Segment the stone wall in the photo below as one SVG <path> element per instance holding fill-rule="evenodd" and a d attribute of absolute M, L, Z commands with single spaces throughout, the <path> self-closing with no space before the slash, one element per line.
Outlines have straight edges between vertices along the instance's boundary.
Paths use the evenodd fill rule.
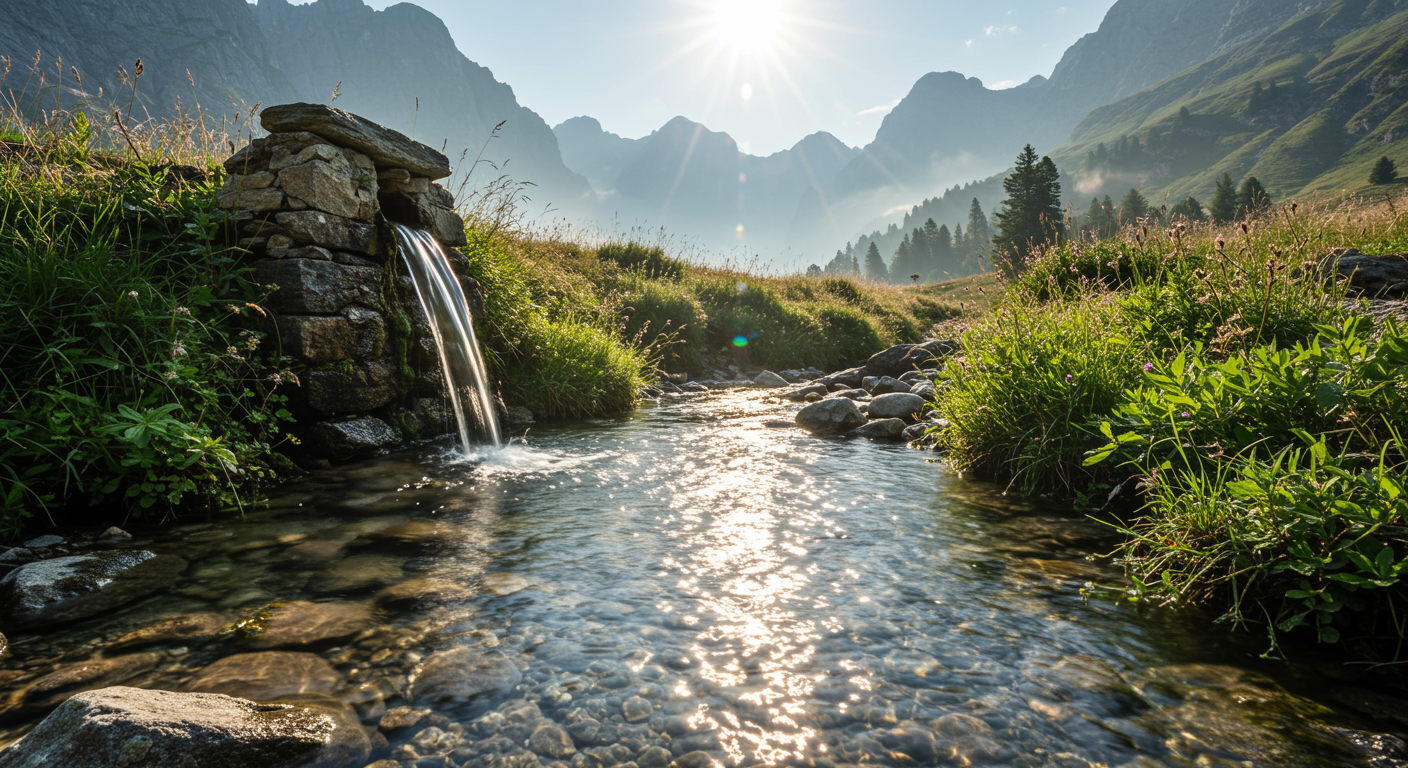
<path fill-rule="evenodd" d="M 453 431 L 433 337 L 397 250 L 392 222 L 427 230 L 445 247 L 477 320 L 483 310 L 483 291 L 467 273 L 469 262 L 454 246 L 465 245 L 464 222 L 454 211 L 454 197 L 435 181 L 450 175 L 449 159 L 433 149 L 349 113 L 321 105 L 293 104 L 265 109 L 260 120 L 270 135 L 253 142 L 223 163 L 229 175 L 218 197 L 260 284 L 277 286 L 266 303 L 273 331 L 299 377 L 298 385 L 288 389 L 305 460 L 345 460 Z"/>

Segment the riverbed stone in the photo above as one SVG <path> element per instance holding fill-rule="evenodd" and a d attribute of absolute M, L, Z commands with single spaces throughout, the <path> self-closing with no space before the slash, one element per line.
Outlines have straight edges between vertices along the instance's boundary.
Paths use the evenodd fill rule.
<path fill-rule="evenodd" d="M 132 541 L 133 535 L 116 526 L 111 526 L 104 531 L 98 538 L 99 544 L 115 544 Z"/>
<path fill-rule="evenodd" d="M 823 384 L 814 384 L 799 387 L 784 394 L 783 397 L 796 401 L 805 401 L 809 395 L 815 394 L 819 397 L 825 397 L 829 392 L 828 388 Z"/>
<path fill-rule="evenodd" d="M 294 601 L 270 605 L 261 610 L 256 617 L 239 625 L 240 642 L 249 647 L 258 649 L 295 648 L 351 638 L 374 625 L 370 609 L 362 603 L 348 601 L 322 602 Z"/>
<path fill-rule="evenodd" d="M 391 583 L 402 577 L 404 561 L 400 558 L 373 554 L 362 554 L 340 559 L 312 578 L 309 583 L 309 588 L 322 593 L 355 593 L 373 590 Z"/>
<path fill-rule="evenodd" d="M 326 661 L 313 653 L 281 651 L 237 654 L 220 659 L 199 671 L 186 686 L 186 691 L 224 694 L 259 701 L 267 701 L 305 694 L 333 695 L 344 685 L 343 677 Z"/>
<path fill-rule="evenodd" d="M 869 404 L 869 414 L 872 419 L 902 419 L 910 423 L 915 422 L 927 403 L 924 398 L 908 393 L 891 393 L 874 398 Z"/>
<path fill-rule="evenodd" d="M 905 344 L 897 345 L 872 356 L 863 368 L 865 375 L 901 377 L 906 372 L 933 367 L 933 362 L 937 359 L 942 359 L 955 352 L 959 345 L 953 341 L 931 339 L 918 344 Z"/>
<path fill-rule="evenodd" d="M 814 383 L 823 384 L 830 388 L 836 385 L 842 385 L 847 389 L 860 388 L 865 374 L 861 368 L 852 368 L 836 372 L 816 380 Z"/>
<path fill-rule="evenodd" d="M 847 398 L 823 399 L 804 407 L 797 413 L 795 420 L 798 426 L 812 433 L 840 433 L 849 431 L 866 424 L 867 420 L 854 401 Z"/>
<path fill-rule="evenodd" d="M 309 435 L 317 446 L 328 456 L 341 461 L 346 461 L 371 455 L 398 445 L 402 436 L 394 428 L 377 418 L 367 416 L 347 420 L 322 422 L 315 425 Z"/>
<path fill-rule="evenodd" d="M 468 597 L 472 593 L 465 587 L 452 581 L 432 578 L 419 578 L 404 581 L 386 588 L 376 594 L 375 601 L 378 606 L 393 611 L 402 611 L 425 605 L 430 605 Z"/>
<path fill-rule="evenodd" d="M 872 421 L 852 431 L 851 435 L 875 440 L 890 441 L 900 441 L 907 425 L 904 420 L 896 418 L 889 418 Z"/>
<path fill-rule="evenodd" d="M 379 169 L 404 169 L 415 175 L 433 180 L 448 177 L 451 173 L 450 161 L 444 154 L 401 133 L 356 115 L 326 105 L 303 103 L 268 106 L 261 113 L 261 125 L 272 133 L 297 131 L 313 133 L 339 146 L 351 148 L 369 157 Z"/>
<path fill-rule="evenodd" d="M 501 653 L 466 647 L 460 647 L 435 653 L 419 664 L 412 675 L 408 697 L 419 706 L 449 701 L 464 702 L 485 694 L 510 692 L 522 679 L 522 673 L 512 661 Z"/>
<path fill-rule="evenodd" d="M 932 381 L 924 380 L 913 384 L 908 391 L 927 400 L 932 400 L 936 392 L 936 386 Z"/>
<path fill-rule="evenodd" d="M 781 388 L 789 386 L 789 382 L 785 378 L 774 372 L 765 370 L 757 375 L 753 381 L 754 386 L 762 388 Z"/>
<path fill-rule="evenodd" d="M 879 377 L 877 384 L 871 390 L 872 395 L 876 396 L 900 392 L 905 393 L 910 392 L 912 385 L 895 378 L 889 376 Z"/>
<path fill-rule="evenodd" d="M 854 389 L 841 389 L 833 392 L 822 399 L 828 399 L 845 398 L 859 402 L 869 400 L 871 396 L 869 392 L 863 388 L 856 388 Z"/>
<path fill-rule="evenodd" d="M 108 647 L 112 649 L 119 649 L 166 643 L 186 643 L 212 640 L 220 636 L 231 622 L 228 616 L 216 613 L 194 613 L 166 617 L 146 626 L 128 632 L 111 643 Z"/>
<path fill-rule="evenodd" d="M 108 687 L 125 682 L 156 667 L 166 656 L 160 653 L 140 653 L 100 659 L 92 659 L 69 665 L 38 679 L 21 692 L 18 697 L 18 708 L 27 711 L 49 709 L 58 705 L 74 694 Z"/>
<path fill-rule="evenodd" d="M 538 754 L 557 759 L 567 759 L 577 752 L 574 742 L 568 731 L 560 726 L 550 724 L 541 726 L 534 730 L 530 738 L 531 749 Z"/>
<path fill-rule="evenodd" d="M 623 715 L 627 721 L 633 723 L 647 720 L 653 714 L 654 708 L 650 702 L 641 696 L 631 696 L 623 701 L 622 706 Z"/>
<path fill-rule="evenodd" d="M 8 630 L 27 630 L 69 622 L 105 613 L 134 600 L 167 589 L 188 564 L 181 558 L 144 551 L 118 552 L 108 551 L 43 560 L 23 565 L 0 579 L 0 620 Z"/>

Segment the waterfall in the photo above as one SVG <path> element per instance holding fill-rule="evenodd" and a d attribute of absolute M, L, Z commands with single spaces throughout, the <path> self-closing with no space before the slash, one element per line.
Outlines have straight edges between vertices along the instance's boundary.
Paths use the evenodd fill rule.
<path fill-rule="evenodd" d="M 436 343 L 450 401 L 452 405 L 462 446 L 467 453 L 472 448 L 471 429 L 476 430 L 481 441 L 499 447 L 501 443 L 498 423 L 488 385 L 487 371 L 478 345 L 464 293 L 439 243 L 426 232 L 395 224 L 402 257 L 408 266 L 417 295 L 426 314 Z"/>

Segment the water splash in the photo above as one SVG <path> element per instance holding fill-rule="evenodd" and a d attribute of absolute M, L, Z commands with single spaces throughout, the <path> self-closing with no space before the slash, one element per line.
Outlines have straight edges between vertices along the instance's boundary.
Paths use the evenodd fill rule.
<path fill-rule="evenodd" d="M 438 242 L 426 232 L 395 224 L 402 257 L 408 266 L 417 295 L 428 318 L 437 348 L 462 447 L 466 453 L 472 452 L 475 442 L 471 436 L 471 428 L 478 433 L 479 442 L 498 448 L 501 444 L 500 431 L 488 385 L 487 371 L 477 341 L 467 303 L 459 282 Z"/>

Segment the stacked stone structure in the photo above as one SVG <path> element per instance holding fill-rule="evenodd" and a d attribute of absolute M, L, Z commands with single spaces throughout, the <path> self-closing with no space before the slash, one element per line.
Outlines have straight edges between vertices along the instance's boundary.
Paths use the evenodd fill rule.
<path fill-rule="evenodd" d="M 449 432 L 438 358 L 428 324 L 397 253 L 393 222 L 426 230 L 445 247 L 476 316 L 482 313 L 482 290 L 466 273 L 469 262 L 455 247 L 465 244 L 464 222 L 454 211 L 454 197 L 435 181 L 450 176 L 449 160 L 440 152 L 350 113 L 322 105 L 294 104 L 265 108 L 260 121 L 270 135 L 253 141 L 223 163 L 229 174 L 217 200 L 238 233 L 240 247 L 252 262 L 255 282 L 277 287 L 266 303 L 281 349 L 293 358 L 301 383 L 289 393 L 309 455 L 344 460 Z"/>

